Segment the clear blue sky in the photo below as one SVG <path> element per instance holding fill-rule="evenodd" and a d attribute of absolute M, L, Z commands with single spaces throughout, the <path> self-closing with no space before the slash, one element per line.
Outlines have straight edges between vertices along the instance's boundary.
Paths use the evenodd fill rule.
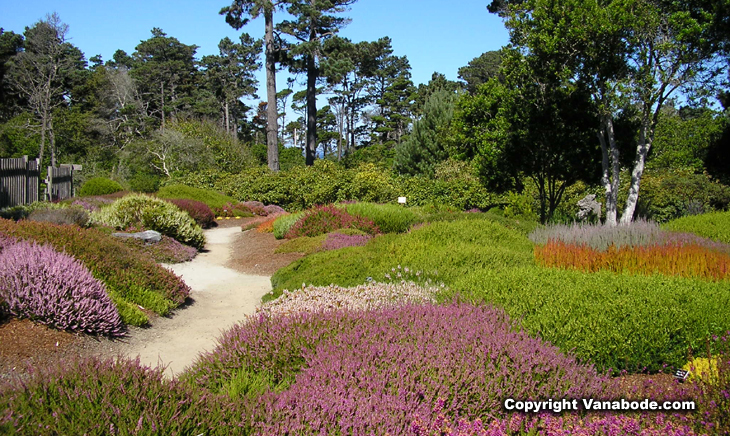
<path fill-rule="evenodd" d="M 162 0 L 87 1 L 81 0 L 31 0 L 19 1 L 0 0 L 0 27 L 19 33 L 54 10 L 69 27 L 70 41 L 84 52 L 87 59 L 99 53 L 104 60 L 109 60 L 117 49 L 122 49 L 131 54 L 138 43 L 150 37 L 150 29 L 157 27 L 186 44 L 198 45 L 197 57 L 218 52 L 217 43 L 226 36 L 236 40 L 239 33 L 226 24 L 223 16 L 218 15 L 219 9 L 231 3 L 226 1 Z M 406 55 L 411 63 L 413 80 L 416 84 L 428 82 L 434 70 L 444 74 L 448 79 L 457 80 L 457 69 L 484 52 L 498 49 L 507 43 L 508 35 L 500 19 L 485 10 L 489 0 L 359 0 L 345 15 L 353 20 L 340 34 L 354 41 L 373 41 L 384 36 L 391 37 L 396 56 Z M 241 29 L 256 37 L 263 36 L 263 20 L 256 20 Z M 281 73 L 277 85 L 280 90 L 285 84 L 285 73 Z M 262 70 L 258 75 L 261 88 L 264 76 Z M 259 95 L 263 97 L 266 93 L 260 90 Z"/>

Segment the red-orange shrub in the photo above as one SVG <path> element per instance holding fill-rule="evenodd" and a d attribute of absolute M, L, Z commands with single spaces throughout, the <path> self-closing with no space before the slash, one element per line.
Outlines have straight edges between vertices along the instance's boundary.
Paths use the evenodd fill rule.
<path fill-rule="evenodd" d="M 633 247 L 625 246 L 618 248 L 612 245 L 605 251 L 596 250 L 586 245 L 567 244 L 559 241 L 550 240 L 546 245 L 534 247 L 535 260 L 542 266 L 571 268 L 591 272 L 606 270 L 617 272 L 627 272 L 635 274 L 650 274 L 659 273 L 669 275 L 717 280 L 730 278 L 730 255 L 705 248 L 695 244 L 660 244 Z"/>

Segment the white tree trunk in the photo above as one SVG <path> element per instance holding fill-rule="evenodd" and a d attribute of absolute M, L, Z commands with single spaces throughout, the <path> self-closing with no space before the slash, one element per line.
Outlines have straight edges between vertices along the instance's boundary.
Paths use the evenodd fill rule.
<path fill-rule="evenodd" d="M 601 128 L 597 135 L 601 145 L 603 159 L 602 160 L 602 176 L 601 181 L 605 191 L 606 199 L 606 220 L 605 224 L 609 226 L 616 226 L 618 222 L 617 219 L 617 199 L 619 184 L 619 176 L 620 172 L 619 161 L 619 151 L 615 141 L 612 119 L 611 115 L 604 115 Z"/>
<path fill-rule="evenodd" d="M 637 146 L 637 151 L 631 177 L 631 183 L 625 208 L 621 220 L 621 224 L 631 224 L 638 200 L 640 184 L 645 166 L 646 158 L 651 147 L 651 135 L 649 131 L 650 120 L 646 116 L 642 122 L 640 134 Z"/>

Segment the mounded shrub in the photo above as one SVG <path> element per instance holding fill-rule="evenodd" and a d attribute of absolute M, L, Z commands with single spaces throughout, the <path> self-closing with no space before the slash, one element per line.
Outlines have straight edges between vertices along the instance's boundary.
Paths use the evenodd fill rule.
<path fill-rule="evenodd" d="M 328 233 L 326 240 L 322 244 L 322 250 L 334 250 L 347 247 L 363 246 L 373 237 L 369 235 L 348 235 L 337 232 Z"/>
<path fill-rule="evenodd" d="M 273 233 L 276 239 L 283 239 L 292 227 L 304 214 L 302 211 L 297 213 L 279 216 L 273 223 Z"/>
<path fill-rule="evenodd" d="M 77 195 L 82 196 L 92 196 L 112 194 L 118 192 L 125 190 L 118 182 L 102 177 L 96 177 L 86 181 L 79 190 Z"/>
<path fill-rule="evenodd" d="M 730 212 L 716 212 L 700 215 L 688 216 L 671 221 L 664 225 L 663 228 L 671 231 L 688 232 L 723 243 L 730 244 Z"/>
<path fill-rule="evenodd" d="M 197 249 L 183 244 L 172 238 L 162 235 L 161 241 L 153 244 L 149 244 L 140 239 L 134 238 L 120 238 L 119 240 L 129 247 L 136 251 L 146 254 L 159 263 L 180 263 L 189 261 L 195 258 L 198 253 Z"/>
<path fill-rule="evenodd" d="M 352 215 L 364 217 L 373 221 L 383 233 L 402 233 L 408 231 L 412 225 L 418 221 L 418 217 L 410 210 L 399 205 L 391 204 L 357 203 L 352 204 L 347 204 L 345 207 L 348 213 Z"/>
<path fill-rule="evenodd" d="M 202 392 L 176 380 L 166 380 L 162 366 L 153 369 L 140 364 L 139 360 L 95 358 L 68 362 L 62 367 L 36 373 L 29 380 L 4 386 L 0 398 L 0 433 L 34 436 L 43 436 L 85 434 L 91 436 L 100 436 L 120 434 L 139 435 L 211 435 L 251 434 L 251 409 L 241 401 L 233 401 L 225 397 Z"/>
<path fill-rule="evenodd" d="M 235 199 L 212 190 L 193 187 L 177 184 L 162 187 L 156 194 L 157 197 L 165 199 L 184 199 L 200 201 L 206 204 L 212 209 L 221 208 L 227 203 L 236 203 Z"/>
<path fill-rule="evenodd" d="M 42 246 L 33 242 L 21 241 L 5 247 L 0 252 L 0 299 L 5 301 L 8 312 L 12 315 L 33 320 L 59 329 L 111 336 L 123 336 L 124 326 L 115 306 L 102 283 L 94 277 L 84 265 L 67 254 L 58 253 L 49 246 Z"/>
<path fill-rule="evenodd" d="M 79 260 L 90 270 L 94 277 L 102 281 L 107 286 L 107 291 L 116 305 L 123 321 L 128 324 L 143 325 L 148 322 L 147 316 L 139 309 L 138 305 L 161 315 L 166 315 L 175 307 L 185 301 L 191 289 L 176 275 L 159 265 L 151 258 L 138 251 L 132 251 L 122 242 L 95 229 L 84 229 L 73 226 L 64 226 L 26 221 L 15 222 L 0 219 L 0 233 L 19 239 L 34 240 L 39 243 L 52 245 L 56 251 L 68 254 Z"/>
<path fill-rule="evenodd" d="M 169 199 L 168 201 L 176 206 L 181 210 L 188 213 L 195 221 L 200 226 L 204 229 L 212 228 L 215 223 L 215 216 L 212 210 L 204 203 L 199 201 L 186 199 Z"/>
<path fill-rule="evenodd" d="M 290 229 L 285 236 L 287 238 L 294 238 L 302 236 L 316 236 L 340 229 L 354 228 L 363 231 L 372 235 L 379 233 L 378 227 L 370 220 L 366 218 L 353 216 L 341 209 L 331 205 L 329 206 L 317 206 L 305 212 L 301 219 L 296 222 Z"/>
<path fill-rule="evenodd" d="M 314 313 L 300 312 L 286 316 L 258 317 L 236 326 L 224 334 L 215 350 L 201 357 L 185 377 L 199 386 L 221 391 L 242 371 L 273 375 L 272 383 L 290 380 L 290 385 L 278 394 L 261 429 L 261 434 L 406 434 L 415 416 L 429 417 L 433 405 L 440 396 L 445 397 L 449 416 L 458 413 L 464 417 L 503 416 L 502 401 L 506 397 L 539 399 L 596 397 L 603 391 L 606 380 L 590 366 L 579 364 L 574 358 L 563 355 L 557 348 L 520 330 L 503 311 L 492 307 L 456 303 L 445 306 L 413 305 L 356 312 L 340 310 Z"/>
<path fill-rule="evenodd" d="M 176 206 L 163 200 L 145 195 L 137 194 L 132 194 L 119 199 L 109 206 L 91 214 L 92 223 L 110 226 L 120 230 L 125 230 L 131 227 L 142 227 L 146 229 L 154 230 L 171 237 L 181 242 L 199 249 L 203 248 L 205 241 L 202 229 L 188 214 L 182 211 Z"/>

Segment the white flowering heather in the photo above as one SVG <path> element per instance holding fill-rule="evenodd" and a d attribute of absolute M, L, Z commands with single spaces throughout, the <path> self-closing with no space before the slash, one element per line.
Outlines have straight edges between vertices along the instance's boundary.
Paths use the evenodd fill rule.
<path fill-rule="evenodd" d="M 332 285 L 324 287 L 309 286 L 293 292 L 285 290 L 279 298 L 263 305 L 259 310 L 268 315 L 286 315 L 301 312 L 320 312 L 341 309 L 361 311 L 400 306 L 409 303 L 435 303 L 434 295 L 441 289 L 434 287 L 423 287 L 412 282 L 390 283 L 373 283 L 347 288 Z"/>

